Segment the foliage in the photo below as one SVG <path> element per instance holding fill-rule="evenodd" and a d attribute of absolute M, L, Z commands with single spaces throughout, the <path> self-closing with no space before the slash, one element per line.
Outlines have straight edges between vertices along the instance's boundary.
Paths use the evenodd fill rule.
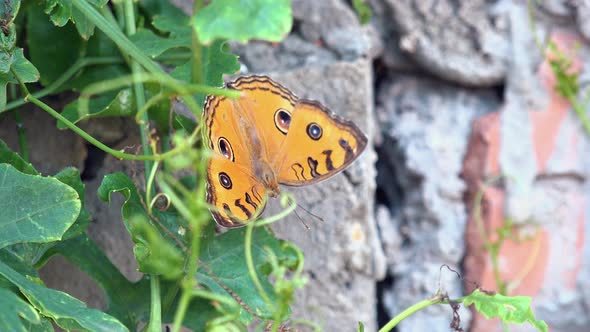
<path fill-rule="evenodd" d="M 364 0 L 352 0 L 352 4 L 361 24 L 367 24 L 370 20 L 372 16 L 372 13 L 371 8 L 368 3 Z"/>
<path fill-rule="evenodd" d="M 548 330 L 547 324 L 543 321 L 535 318 L 531 308 L 531 301 L 530 297 L 522 296 L 506 296 L 498 294 L 488 294 L 478 289 L 476 289 L 469 295 L 457 300 L 450 300 L 446 294 L 439 292 L 432 298 L 423 300 L 411 306 L 400 313 L 387 323 L 379 332 L 386 332 L 390 331 L 401 321 L 416 312 L 424 309 L 431 305 L 444 304 L 449 304 L 456 315 L 459 303 L 469 306 L 473 305 L 476 310 L 484 315 L 488 318 L 499 318 L 505 323 L 515 323 L 520 324 L 528 322 L 538 330 L 544 332 Z M 461 326 L 454 326 L 452 321 L 451 328 L 457 331 L 462 331 Z"/>
<path fill-rule="evenodd" d="M 510 297 L 499 294 L 487 294 L 477 289 L 463 299 L 463 303 L 467 306 L 474 305 L 478 312 L 482 313 L 488 318 L 496 317 L 501 319 L 505 322 L 511 322 L 519 324 L 528 322 L 540 331 L 548 331 L 548 325 L 544 322 L 535 318 L 531 308 L 531 298 L 524 296 L 514 296 Z"/>
<path fill-rule="evenodd" d="M 205 197 L 206 152 L 200 139 L 202 128 L 187 117 L 172 111 L 174 102 L 182 101 L 194 118 L 199 119 L 204 98 L 209 94 L 237 97 L 237 92 L 222 89 L 223 75 L 236 73 L 240 67 L 237 57 L 228 49 L 228 41 L 264 40 L 278 42 L 289 32 L 293 24 L 289 0 L 212 0 L 206 6 L 203 0 L 196 0 L 190 17 L 165 0 L 46 0 L 23 3 L 19 0 L 7 0 L 0 3 L 0 113 L 12 115 L 17 123 L 19 155 L 0 140 L 0 286 L 0 330 L 15 331 L 52 331 L 54 324 L 66 330 L 101 331 L 161 331 L 163 324 L 171 324 L 174 332 L 183 326 L 195 331 L 243 331 L 256 324 L 276 332 L 292 319 L 290 305 L 294 299 L 294 292 L 307 282 L 302 275 L 303 254 L 293 244 L 276 238 L 263 226 L 294 210 L 293 203 L 281 214 L 220 235 L 215 234 Z M 30 110 L 25 104 L 38 108 L 55 118 L 59 129 L 69 129 L 105 153 L 125 161 L 143 161 L 145 176 L 139 181 L 121 173 L 106 174 L 97 194 L 108 205 L 115 195 L 122 195 L 121 219 L 134 244 L 133 251 L 143 277 L 137 282 L 128 281 L 85 231 L 92 217 L 85 206 L 85 197 L 89 195 L 77 169 L 67 168 L 53 175 L 41 175 L 28 160 L 29 151 L 26 131 L 22 129 L 21 112 Z M 88 275 L 104 290 L 108 305 L 105 311 L 89 308 L 82 302 L 65 293 L 45 287 L 37 271 L 56 255 L 62 256 Z M 109 147 L 81 129 L 77 124 L 100 117 L 134 118 L 142 140 L 140 153 L 132 154 Z M 58 111 L 45 102 L 46 98 L 63 92 L 74 99 Z M 363 0 L 354 0 L 352 4 L 364 24 L 370 19 L 370 9 Z M 468 300 L 483 310 L 492 310 L 478 304 L 489 300 L 474 296 Z M 191 175 L 178 180 L 177 170 Z M 495 307 L 496 315 L 507 317 L 500 308 Z M 532 320 L 528 312 L 525 321 L 540 323 Z M 519 302 L 514 304 L 524 308 L 528 304 Z M 284 196 L 283 203 L 295 201 Z M 506 319 L 517 319 L 522 316 L 514 315 Z"/>
<path fill-rule="evenodd" d="M 196 0 L 194 21 L 165 0 L 120 1 L 109 3 L 105 0 L 47 0 L 22 6 L 20 0 L 9 0 L 0 5 L 1 26 L 0 37 L 0 113 L 11 111 L 18 122 L 23 104 L 30 103 L 56 118 L 58 127 L 71 130 L 107 153 L 124 160 L 144 160 L 146 169 L 145 189 L 139 188 L 131 178 L 121 173 L 106 174 L 97 194 L 107 205 L 114 195 L 122 194 L 121 218 L 135 245 L 133 251 L 144 277 L 136 282 L 128 281 L 85 233 L 91 217 L 85 207 L 86 189 L 77 170 L 68 168 L 49 176 L 41 176 L 27 160 L 28 144 L 25 130 L 18 130 L 21 157 L 0 141 L 0 254 L 0 287 L 2 314 L 2 330 L 53 330 L 52 323 L 66 330 L 105 331 L 130 331 L 146 324 L 149 331 L 160 331 L 162 323 L 172 323 L 175 331 L 184 326 L 196 331 L 211 330 L 244 329 L 258 318 L 261 323 L 278 325 L 290 317 L 289 303 L 294 299 L 281 295 L 291 279 L 283 275 L 290 269 L 301 270 L 302 256 L 294 246 L 276 238 L 260 226 L 246 235 L 245 229 L 215 235 L 204 193 L 204 156 L 199 139 L 201 129 L 185 116 L 171 112 L 173 99 L 181 99 L 198 120 L 204 98 L 208 93 L 235 97 L 237 93 L 220 89 L 224 74 L 234 74 L 240 67 L 236 57 L 227 47 L 227 40 L 245 41 L 252 39 L 280 40 L 290 29 L 292 22 L 290 4 L 286 0 L 213 1 L 207 6 Z M 105 292 L 109 307 L 104 312 L 87 308 L 85 304 L 65 293 L 46 288 L 36 271 L 56 255 L 63 256 L 95 280 Z M 130 154 L 110 148 L 78 127 L 77 123 L 101 117 L 135 117 L 143 142 L 141 155 Z M 76 92 L 79 96 L 58 112 L 41 99 L 65 91 Z M 184 181 L 178 181 L 172 171 L 187 168 L 194 174 Z M 251 278 L 252 272 L 263 288 L 264 298 Z M 278 271 L 282 273 L 279 284 L 268 279 Z M 303 279 L 292 278 L 300 288 Z M 148 135 L 149 127 L 155 128 L 155 134 Z M 247 18 L 249 29 L 241 28 Z M 239 10 L 245 4 L 251 12 Z M 168 75 L 161 65 L 171 68 Z M 25 84 L 39 81 L 41 86 Z M 279 318 L 278 324 L 268 322 Z"/>
<path fill-rule="evenodd" d="M 546 59 L 549 63 L 550 68 L 556 80 L 556 82 L 553 88 L 557 93 L 569 101 L 575 113 L 583 127 L 587 135 L 590 135 L 590 120 L 588 117 L 586 109 L 590 104 L 590 91 L 587 87 L 583 92 L 580 86 L 579 77 L 579 69 L 574 68 L 574 62 L 577 55 L 577 47 L 565 50 L 561 47 L 553 40 L 549 39 L 546 43 L 542 42 L 536 31 L 535 6 L 539 4 L 533 0 L 528 0 L 528 11 L 529 21 L 533 35 L 534 40 L 539 51 Z"/>
<path fill-rule="evenodd" d="M 573 60 L 564 53 L 555 42 L 550 41 L 547 46 L 550 67 L 557 81 L 554 87 L 555 91 L 570 102 L 584 129 L 589 136 L 590 134 L 590 122 L 586 110 L 587 106 L 590 105 L 590 91 L 586 91 L 585 98 L 580 98 L 579 72 L 573 68 Z"/>

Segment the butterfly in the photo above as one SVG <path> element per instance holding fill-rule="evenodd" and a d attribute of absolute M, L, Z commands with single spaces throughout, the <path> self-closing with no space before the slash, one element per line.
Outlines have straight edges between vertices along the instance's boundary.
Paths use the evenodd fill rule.
<path fill-rule="evenodd" d="M 207 175 L 207 201 L 212 207 L 211 212 L 218 225 L 230 228 L 242 226 L 258 218 L 264 209 L 267 197 L 277 197 L 280 192 L 279 184 L 290 186 L 301 186 L 315 183 L 328 178 L 341 171 L 355 160 L 367 146 L 367 138 L 353 122 L 341 118 L 316 101 L 298 98 L 290 91 L 267 76 L 243 76 L 233 82 L 225 84 L 227 88 L 241 91 L 241 96 L 236 99 L 211 95 L 206 98 L 203 115 L 205 141 L 213 152 L 208 162 Z"/>

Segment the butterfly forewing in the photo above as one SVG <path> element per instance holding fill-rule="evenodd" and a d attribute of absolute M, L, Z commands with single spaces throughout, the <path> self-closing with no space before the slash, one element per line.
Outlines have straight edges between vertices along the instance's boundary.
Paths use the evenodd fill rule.
<path fill-rule="evenodd" d="M 289 132 L 283 148 L 276 158 L 273 163 L 278 172 L 278 181 L 283 184 L 295 186 L 305 185 L 323 180 L 341 171 L 356 159 L 367 145 L 367 138 L 355 124 L 339 117 L 317 102 L 301 99 L 295 106 Z"/>

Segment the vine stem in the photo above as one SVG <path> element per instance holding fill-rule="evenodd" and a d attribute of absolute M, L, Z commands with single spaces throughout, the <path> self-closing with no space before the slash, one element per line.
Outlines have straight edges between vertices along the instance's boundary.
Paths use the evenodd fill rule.
<path fill-rule="evenodd" d="M 117 158 L 127 160 L 162 160 L 170 156 L 180 153 L 180 150 L 173 150 L 166 153 L 153 155 L 137 155 L 125 153 L 111 148 L 107 146 L 93 137 L 64 117 L 59 113 L 37 98 L 31 95 L 26 86 L 13 68 L 11 68 L 11 72 L 17 80 L 23 92 L 25 102 L 30 102 L 34 104 L 51 115 L 58 120 L 64 123 L 64 125 L 95 146 L 103 151 L 112 155 Z"/>
<path fill-rule="evenodd" d="M 273 304 L 261 284 L 257 274 L 255 268 L 252 256 L 252 235 L 255 223 L 249 223 L 246 228 L 245 241 L 245 256 L 248 269 L 250 276 L 256 287 L 258 292 L 261 296 L 266 304 L 271 308 Z"/>
<path fill-rule="evenodd" d="M 159 165 L 159 161 L 155 162 L 150 172 L 146 182 L 146 201 L 148 205 L 147 208 L 148 212 L 151 213 L 153 208 L 152 205 L 152 195 L 153 189 L 153 185 L 157 171 Z"/>
<path fill-rule="evenodd" d="M 28 145 L 25 126 L 21 115 L 20 110 L 16 109 L 12 114 L 15 122 L 19 145 L 20 154 L 24 161 L 29 162 L 29 154 Z M 16 86 L 11 83 L 9 90 L 11 99 L 13 100 L 17 98 Z"/>
<path fill-rule="evenodd" d="M 13 112 L 13 116 L 16 123 L 16 127 L 19 145 L 20 153 L 24 161 L 29 162 L 29 154 L 28 143 L 25 126 L 21 115 L 20 110 L 16 110 Z"/>
<path fill-rule="evenodd" d="M 35 96 L 31 94 L 26 86 L 14 68 L 11 68 L 11 72 L 18 82 L 23 94 L 23 103 L 30 102 L 48 113 L 61 122 L 68 128 L 76 133 L 81 137 L 101 150 L 121 160 L 136 160 L 141 161 L 145 160 L 160 161 L 183 152 L 186 148 L 191 148 L 197 138 L 198 130 L 194 130 L 186 144 L 180 145 L 171 150 L 161 154 L 145 155 L 138 155 L 125 153 L 121 151 L 113 149 L 96 139 L 54 110 Z M 240 94 L 235 91 L 201 86 L 184 86 L 173 80 L 168 79 L 159 83 L 165 84 L 174 89 L 182 92 L 182 94 L 186 94 L 190 91 L 203 92 L 219 95 L 224 95 L 233 98 Z M 140 81 L 156 81 L 157 77 L 143 77 Z M 194 102 L 190 97 L 184 100 L 189 105 L 196 106 Z M 121 79 L 115 79 L 111 81 L 118 81 Z M 85 97 L 83 92 L 82 97 Z"/>
<path fill-rule="evenodd" d="M 142 69 L 136 59 L 131 58 L 130 61 L 130 65 L 133 77 L 133 89 L 136 102 L 136 107 L 138 110 L 143 108 L 145 101 L 145 93 L 143 84 L 136 79 L 138 75 L 141 75 Z M 134 6 L 132 0 L 124 0 L 125 27 L 127 36 L 133 36 L 136 32 Z M 139 124 L 140 136 L 142 147 L 142 151 L 144 155 L 150 155 L 151 153 L 149 145 L 148 130 L 147 128 L 149 120 L 147 112 L 141 113 L 141 120 Z M 151 170 L 153 163 L 147 160 L 144 163 L 144 175 L 146 183 L 149 179 L 147 175 L 151 173 Z M 152 195 L 153 191 L 145 194 L 148 195 Z"/>
<path fill-rule="evenodd" d="M 158 275 L 150 274 L 150 293 L 151 297 L 150 314 L 150 320 L 147 332 L 158 332 L 162 331 L 161 308 L 160 280 Z"/>
<path fill-rule="evenodd" d="M 35 92 L 30 94 L 36 98 L 41 98 L 50 94 L 57 90 L 60 86 L 66 82 L 75 74 L 81 69 L 86 66 L 105 64 L 115 64 L 122 63 L 121 59 L 117 57 L 92 57 L 88 58 L 82 58 L 77 61 L 69 68 L 62 75 L 45 88 L 41 90 Z M 26 103 L 25 99 L 19 99 L 11 102 L 6 105 L 6 111 L 16 108 Z"/>
<path fill-rule="evenodd" d="M 380 329 L 379 328 L 379 332 L 387 332 L 392 330 L 400 322 L 404 319 L 408 317 L 416 312 L 434 304 L 443 303 L 444 301 L 441 296 L 438 295 L 433 298 L 421 301 L 409 307 L 396 316 Z"/>
<path fill-rule="evenodd" d="M 191 48 L 192 53 L 191 62 L 191 80 L 193 84 L 199 84 L 203 83 L 202 52 L 202 45 L 199 40 L 198 35 L 195 24 L 192 24 L 192 28 L 191 41 L 192 39 Z M 193 15 L 196 15 L 204 6 L 204 0 L 195 0 L 193 7 Z"/>
<path fill-rule="evenodd" d="M 118 29 L 112 26 L 102 15 L 98 13 L 96 9 L 85 0 L 72 0 L 72 4 L 86 16 L 89 20 L 112 40 L 118 46 L 147 70 L 154 74 L 166 75 L 165 71 L 150 59 Z"/>
<path fill-rule="evenodd" d="M 202 204 L 195 204 L 194 210 L 184 205 L 182 201 L 163 178 L 160 178 L 159 185 L 162 191 L 170 197 L 170 201 L 184 218 L 185 217 L 190 223 L 191 229 L 191 243 L 186 276 L 182 284 L 182 291 L 178 306 L 174 315 L 173 328 L 173 332 L 179 332 L 194 292 L 198 284 L 196 276 L 200 245 L 201 232 L 208 219 L 206 212 L 202 210 Z M 202 168 L 207 166 L 203 161 L 198 166 L 197 174 L 203 175 Z M 190 201 L 200 202 L 204 202 L 204 196 L 199 199 L 190 196 Z M 203 187 L 204 183 L 198 187 Z"/>
<path fill-rule="evenodd" d="M 244 254 L 249 274 L 258 292 L 270 310 L 274 307 L 272 302 L 262 285 L 258 277 L 255 267 L 252 254 L 252 236 L 254 228 L 269 224 L 285 217 L 292 212 L 297 206 L 295 199 L 290 194 L 286 193 L 281 196 L 281 204 L 287 208 L 276 215 L 247 224 L 246 229 L 244 245 L 245 246 L 245 250 Z M 282 315 L 280 311 L 277 311 L 273 313 L 274 320 L 270 331 L 277 332 L 280 326 L 280 320 Z"/>

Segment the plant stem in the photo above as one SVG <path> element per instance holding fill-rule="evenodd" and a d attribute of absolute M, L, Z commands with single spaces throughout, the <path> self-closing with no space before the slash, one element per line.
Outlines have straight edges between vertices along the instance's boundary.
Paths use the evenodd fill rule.
<path fill-rule="evenodd" d="M 13 68 L 11 68 L 11 72 L 18 81 L 24 96 L 25 103 L 29 101 L 44 110 L 58 120 L 64 123 L 64 125 L 95 146 L 103 151 L 112 155 L 117 158 L 127 160 L 146 160 L 159 161 L 176 154 L 180 153 L 183 150 L 177 148 L 166 153 L 153 155 L 140 155 L 128 154 L 111 148 L 99 141 L 71 122 L 49 106 L 30 94 L 27 88 Z"/>
<path fill-rule="evenodd" d="M 256 272 L 252 257 L 252 234 L 254 227 L 254 223 L 250 223 L 246 226 L 245 243 L 245 256 L 248 269 L 250 276 L 252 280 L 255 285 L 258 292 L 268 306 L 272 309 L 272 303 L 261 284 Z"/>
<path fill-rule="evenodd" d="M 183 321 L 193 293 L 198 284 L 196 277 L 198 257 L 199 257 L 199 253 L 201 225 L 204 225 L 203 220 L 197 220 L 193 224 L 190 253 L 188 260 L 188 270 L 185 281 L 182 286 L 182 292 L 178 307 L 174 319 L 173 332 L 179 332 Z M 199 219 L 203 219 L 201 216 Z"/>
<path fill-rule="evenodd" d="M 145 103 L 145 93 L 143 84 L 135 79 L 141 74 L 142 69 L 136 59 L 130 59 L 131 70 L 134 78 L 133 81 L 133 89 L 136 102 L 136 107 L 138 110 L 142 108 Z M 134 6 L 132 0 L 124 0 L 125 25 L 127 36 L 133 36 L 136 32 Z M 140 135 L 142 147 L 142 151 L 144 155 L 150 155 L 151 151 L 149 146 L 148 129 L 149 118 L 147 112 L 144 112 L 141 116 L 141 122 L 139 123 Z M 144 163 L 144 175 L 146 183 L 149 181 L 149 175 L 151 172 L 152 162 L 146 160 Z M 149 196 L 153 195 L 153 192 L 148 192 Z"/>
<path fill-rule="evenodd" d="M 20 151 L 21 156 L 24 161 L 29 162 L 29 152 L 27 139 L 25 127 L 21 115 L 20 110 L 16 110 L 13 112 L 13 116 L 16 123 L 16 128 L 17 132 Z"/>
<path fill-rule="evenodd" d="M 150 59 L 120 31 L 109 23 L 106 18 L 99 14 L 96 9 L 85 0 L 72 0 L 72 4 L 79 10 L 94 24 L 112 40 L 116 44 L 130 56 L 134 59 L 148 71 L 154 74 L 166 75 L 165 71 Z"/>
<path fill-rule="evenodd" d="M 105 64 L 112 64 L 123 63 L 122 59 L 118 57 L 94 57 L 90 58 L 82 58 L 77 61 L 67 70 L 58 78 L 45 88 L 35 92 L 31 95 L 37 98 L 41 98 L 50 94 L 55 91 L 81 69 L 86 66 Z M 18 107 L 26 103 L 25 99 L 19 99 L 11 102 L 6 105 L 6 110 L 10 110 Z"/>
<path fill-rule="evenodd" d="M 152 274 L 150 277 L 150 291 L 151 295 L 150 318 L 148 332 L 160 332 L 162 329 L 161 311 L 161 306 L 160 283 L 159 276 Z"/>
<path fill-rule="evenodd" d="M 182 323 L 192 296 L 191 293 L 183 289 L 179 303 L 175 313 L 172 332 L 179 332 L 182 326 Z"/>
<path fill-rule="evenodd" d="M 391 330 L 400 322 L 404 319 L 408 317 L 416 312 L 425 308 L 433 304 L 442 303 L 443 299 L 439 296 L 435 296 L 434 298 L 421 301 L 413 305 L 406 309 L 396 316 L 380 329 L 379 328 L 379 332 L 387 332 Z"/>
<path fill-rule="evenodd" d="M 153 165 L 153 166 L 147 178 L 146 185 L 146 202 L 148 211 L 151 215 L 153 208 L 151 202 L 152 204 L 152 192 L 156 191 L 154 190 L 153 189 L 153 185 L 157 171 L 159 164 L 157 160 Z"/>
<path fill-rule="evenodd" d="M 191 66 L 191 82 L 194 84 L 203 84 L 202 50 L 202 45 L 199 40 L 198 35 L 195 24 L 192 24 L 192 32 L 191 37 L 192 41 L 191 48 L 192 53 Z M 203 0 L 194 0 L 193 11 L 193 18 L 203 8 L 204 4 Z"/>
<path fill-rule="evenodd" d="M 176 193 L 164 179 L 160 178 L 161 179 L 158 183 L 163 192 L 169 196 L 171 202 L 183 217 L 188 220 L 191 228 L 191 243 L 186 276 L 182 284 L 182 292 L 174 318 L 173 327 L 173 332 L 179 332 L 193 293 L 198 284 L 196 276 L 200 245 L 200 241 L 202 228 L 207 222 L 207 214 L 200 210 L 202 204 L 194 204 L 192 209 L 185 206 L 180 198 Z M 187 201 L 199 203 L 198 199 L 189 196 Z M 200 172 L 202 167 L 199 167 L 197 171 L 200 174 L 205 174 Z"/>
<path fill-rule="evenodd" d="M 23 121 L 21 115 L 20 110 L 15 110 L 13 113 L 13 117 L 15 121 L 17 134 L 18 138 L 20 153 L 21 156 L 24 161 L 29 162 L 29 153 L 26 132 Z M 15 100 L 17 97 L 16 86 L 12 83 L 9 87 L 9 91 L 11 100 Z"/>

